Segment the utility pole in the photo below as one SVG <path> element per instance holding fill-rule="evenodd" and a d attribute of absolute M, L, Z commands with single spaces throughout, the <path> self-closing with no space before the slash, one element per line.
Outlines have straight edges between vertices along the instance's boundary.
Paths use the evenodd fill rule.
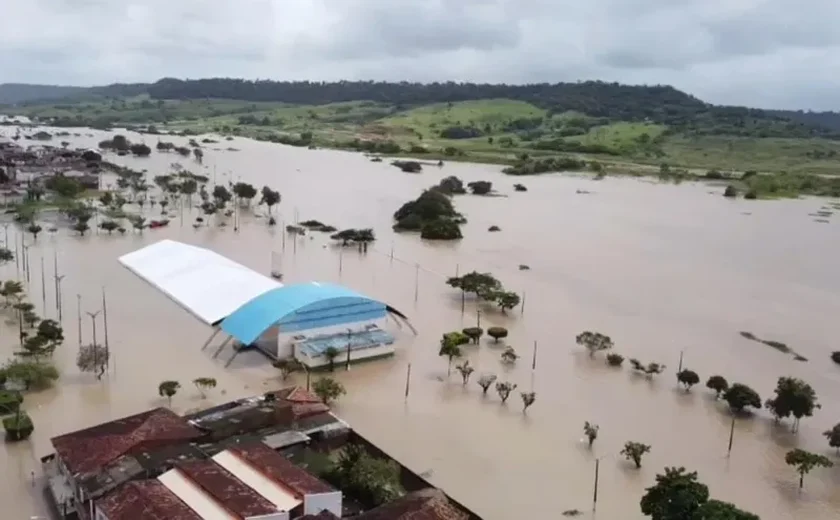
<path fill-rule="evenodd" d="M 599 473 L 600 458 L 595 458 L 595 477 L 594 482 L 593 505 L 593 513 L 596 509 L 598 497 Z"/>
<path fill-rule="evenodd" d="M 46 289 L 45 264 L 43 254 L 41 257 L 41 272 L 42 294 L 42 311 L 46 316 L 47 310 Z"/>
<path fill-rule="evenodd" d="M 77 312 L 78 334 L 78 345 L 80 349 L 82 346 L 82 325 L 81 302 L 81 295 L 77 293 Z"/>
<path fill-rule="evenodd" d="M 735 425 L 735 416 L 733 412 L 732 418 L 728 445 L 728 450 L 727 457 L 730 457 L 733 445 Z"/>
<path fill-rule="evenodd" d="M 99 310 L 95 312 L 85 312 L 91 317 L 92 327 L 92 336 L 94 349 L 96 349 L 97 344 L 96 339 L 96 318 L 103 311 Z"/>
<path fill-rule="evenodd" d="M 106 367 L 110 367 L 110 355 L 108 333 L 107 308 L 105 291 L 105 287 L 103 285 L 102 290 L 102 308 L 104 327 L 104 337 L 106 357 Z"/>

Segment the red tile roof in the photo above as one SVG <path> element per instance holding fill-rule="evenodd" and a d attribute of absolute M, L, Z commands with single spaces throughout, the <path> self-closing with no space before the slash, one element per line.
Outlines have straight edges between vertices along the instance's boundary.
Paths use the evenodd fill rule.
<path fill-rule="evenodd" d="M 457 509 L 443 492 L 435 488 L 430 488 L 410 493 L 398 499 L 366 512 L 356 517 L 357 520 L 467 520 L 469 516 Z"/>
<path fill-rule="evenodd" d="M 230 512 L 243 518 L 266 515 L 279 512 L 277 507 L 215 462 L 207 460 L 200 461 L 187 461 L 176 464 L 176 468 L 185 474 L 188 478 L 212 497 L 224 508 Z"/>
<path fill-rule="evenodd" d="M 334 492 L 335 490 L 330 486 L 288 460 L 282 455 L 260 442 L 256 442 L 228 448 L 231 452 L 274 481 L 301 497 L 305 495 Z"/>
<path fill-rule="evenodd" d="M 96 501 L 96 506 L 107 516 L 108 520 L 202 520 L 202 518 L 157 480 L 130 481 L 113 493 L 102 499 Z"/>
<path fill-rule="evenodd" d="M 328 412 L 330 409 L 322 400 L 313 393 L 300 386 L 294 386 L 278 390 L 275 395 L 280 399 L 291 403 L 293 414 L 295 418 L 302 418 L 321 413 Z"/>
<path fill-rule="evenodd" d="M 139 448 L 155 447 L 200 438 L 203 434 L 184 419 L 167 408 L 158 408 L 145 412 L 56 437 L 51 440 L 58 456 L 71 474 L 81 474 L 93 472 L 121 456 Z"/>

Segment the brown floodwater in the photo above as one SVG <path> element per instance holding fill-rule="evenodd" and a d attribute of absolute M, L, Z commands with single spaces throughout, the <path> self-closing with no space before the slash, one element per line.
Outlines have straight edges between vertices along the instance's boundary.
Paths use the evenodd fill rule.
<path fill-rule="evenodd" d="M 158 175 L 175 162 L 222 182 L 231 179 L 269 185 L 283 193 L 282 203 L 274 209 L 279 221 L 317 219 L 341 227 L 374 227 L 379 239 L 370 253 L 336 252 L 325 235 L 283 240 L 282 226 L 267 228 L 264 207 L 241 213 L 242 229 L 191 226 L 194 215 L 175 219 L 168 228 L 124 236 L 95 234 L 81 238 L 62 228 L 54 237 L 44 233 L 30 246 L 30 299 L 42 309 L 41 258 L 46 258 L 46 317 L 56 316 L 52 256 L 58 252 L 66 341 L 54 356 L 63 376 L 53 389 L 26 395 L 25 407 L 37 425 L 31 441 L 0 447 L 0 465 L 5 477 L 0 496 L 7 519 L 45 514 L 29 472 L 38 472 L 37 459 L 51 451 L 50 437 L 162 404 L 156 385 L 167 378 L 183 382 L 172 408 L 183 411 L 280 386 L 276 371 L 257 353 L 242 354 L 229 369 L 201 348 L 210 330 L 118 264 L 118 256 L 164 238 L 205 246 L 265 274 L 280 263 L 287 282 L 322 280 L 341 283 L 395 306 L 409 316 L 420 334 L 399 331 L 399 350 L 395 358 L 335 372 L 349 392 L 334 408 L 364 435 L 489 520 L 548 515 L 575 508 L 603 519 L 640 519 L 639 498 L 665 465 L 695 469 L 716 498 L 733 502 L 767 520 L 837 518 L 840 513 L 840 468 L 814 470 L 799 493 L 796 473 L 784 463 L 784 453 L 795 445 L 835 457 L 820 433 L 840 421 L 840 368 L 829 360 L 840 327 L 840 242 L 837 222 L 818 224 L 809 215 L 825 202 L 817 199 L 765 202 L 723 199 L 720 188 L 687 184 L 676 186 L 623 178 L 599 180 L 571 176 L 507 177 L 495 166 L 452 163 L 413 175 L 349 152 L 301 149 L 238 139 L 207 147 L 204 167 L 171 154 L 154 154 L 148 158 L 115 157 L 111 160 Z M 461 312 L 460 294 L 444 284 L 445 277 L 473 270 L 491 271 L 510 289 L 525 295 L 525 306 L 506 315 L 482 306 L 481 326 L 501 325 L 511 329 L 508 341 L 522 356 L 514 368 L 500 365 L 500 346 L 485 342 L 463 349 L 478 373 L 491 372 L 520 386 L 505 406 L 492 391 L 484 398 L 474 380 L 464 388 L 456 371 L 447 379 L 447 362 L 436 354 L 440 333 L 473 325 L 478 318 L 473 301 Z M 689 394 L 676 388 L 674 374 L 682 350 L 685 364 L 705 378 L 715 373 L 751 385 L 766 399 L 782 374 L 809 380 L 824 405 L 794 436 L 763 413 L 737 422 L 732 456 L 726 456 L 731 417 L 701 384 Z M 505 197 L 458 196 L 454 203 L 469 219 L 462 242 L 438 244 L 391 232 L 391 215 L 403 203 L 447 175 L 492 182 Z M 91 340 L 91 313 L 101 309 L 101 287 L 107 290 L 112 372 L 101 381 L 76 369 L 78 293 L 85 343 Z M 591 359 L 573 342 L 576 334 L 587 329 L 609 333 L 623 355 L 668 364 L 668 371 L 652 382 L 605 366 L 602 356 Z M 786 343 L 811 360 L 806 363 L 740 336 L 741 330 Z M 638 471 L 618 454 L 628 439 L 653 445 Z M 7 316 L 1 323 L 0 352 L 6 358 L 16 349 L 16 324 Z M 189 382 L 200 376 L 216 377 L 220 385 L 203 401 Z M 591 452 L 580 442 L 586 420 L 600 424 L 600 435 Z M 591 514 L 595 458 L 601 460 L 598 514 Z M 82 129 L 72 146 L 95 145 L 105 134 Z M 518 391 L 534 389 L 537 402 L 523 415 Z M 404 399 L 406 366 L 412 362 L 411 394 Z M 15 262 L 0 268 L 2 280 L 16 277 Z M 538 342 L 537 369 L 531 372 L 533 342 Z M 525 182 L 529 192 L 513 192 L 513 182 Z M 16 239 L 13 225 L 8 227 L 10 246 Z M 155 137 L 128 135 L 152 143 Z M 487 232 L 494 223 L 502 232 Z"/>

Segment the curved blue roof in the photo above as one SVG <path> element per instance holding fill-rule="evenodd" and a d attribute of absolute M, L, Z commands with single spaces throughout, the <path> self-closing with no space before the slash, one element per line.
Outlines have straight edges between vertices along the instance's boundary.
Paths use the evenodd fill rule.
<path fill-rule="evenodd" d="M 221 322 L 222 330 L 244 344 L 250 344 L 271 327 L 277 325 L 282 332 L 291 332 L 380 319 L 387 315 L 387 306 L 383 303 L 372 299 L 342 286 L 317 282 L 288 285 L 270 290 L 252 299 L 240 307 Z"/>

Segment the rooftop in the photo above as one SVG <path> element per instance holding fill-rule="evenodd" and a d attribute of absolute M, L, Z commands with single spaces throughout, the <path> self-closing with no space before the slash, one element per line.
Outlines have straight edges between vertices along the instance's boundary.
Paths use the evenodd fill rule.
<path fill-rule="evenodd" d="M 441 490 L 433 488 L 413 492 L 393 501 L 366 512 L 355 518 L 358 520 L 468 520 L 469 516 L 456 508 Z"/>
<path fill-rule="evenodd" d="M 288 460 L 282 455 L 262 443 L 255 443 L 230 448 L 230 451 L 273 480 L 283 485 L 301 497 L 310 494 L 328 493 L 336 490 L 330 486 Z"/>
<path fill-rule="evenodd" d="M 162 484 L 156 480 L 130 481 L 117 491 L 96 502 L 97 507 L 107 516 L 108 520 L 202 520 L 202 518 L 172 493 Z"/>
<path fill-rule="evenodd" d="M 56 437 L 51 440 L 58 456 L 71 474 L 83 474 L 96 471 L 125 454 L 140 449 L 146 449 L 193 440 L 201 437 L 203 433 L 191 425 L 183 418 L 166 408 L 157 408 L 152 410 Z"/>
<path fill-rule="evenodd" d="M 317 514 L 308 514 L 298 518 L 297 520 L 339 520 L 341 519 L 326 509 Z"/>
<path fill-rule="evenodd" d="M 215 462 L 205 460 L 181 462 L 176 465 L 177 470 L 181 471 L 193 482 L 199 486 L 210 495 L 222 506 L 227 510 L 243 518 L 272 514 L 277 512 L 277 508 L 262 496 Z"/>

